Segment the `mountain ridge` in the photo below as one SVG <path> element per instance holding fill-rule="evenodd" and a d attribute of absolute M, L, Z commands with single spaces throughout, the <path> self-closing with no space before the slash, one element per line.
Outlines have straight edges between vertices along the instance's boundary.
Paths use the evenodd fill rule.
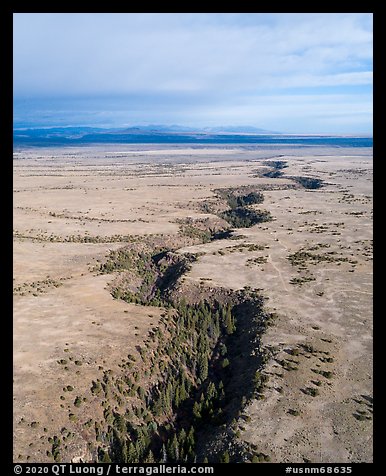
<path fill-rule="evenodd" d="M 94 133 L 131 134 L 143 134 L 166 133 L 170 134 L 187 133 L 210 134 L 214 133 L 218 134 L 222 133 L 245 134 L 281 134 L 280 132 L 267 130 L 251 126 L 230 126 L 196 127 L 185 126 L 181 125 L 150 124 L 148 125 L 134 125 L 127 127 L 104 127 L 82 126 L 64 126 L 42 127 L 26 127 L 14 128 L 14 132 L 21 133 L 39 133 L 57 133 L 65 135 L 69 133 L 74 133 L 78 134 L 85 133 Z"/>

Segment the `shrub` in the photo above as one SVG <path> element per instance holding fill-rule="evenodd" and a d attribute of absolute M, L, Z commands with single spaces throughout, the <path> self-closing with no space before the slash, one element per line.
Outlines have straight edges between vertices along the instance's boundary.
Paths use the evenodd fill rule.
<path fill-rule="evenodd" d="M 80 406 L 82 402 L 82 398 L 81 397 L 77 396 L 74 401 L 74 405 L 77 407 L 79 407 Z"/>
<path fill-rule="evenodd" d="M 302 392 L 313 397 L 317 396 L 319 394 L 319 390 L 315 388 L 308 387 L 304 389 L 302 389 Z"/>
<path fill-rule="evenodd" d="M 324 377 L 329 379 L 333 377 L 333 373 L 330 371 L 320 371 L 319 373 L 324 376 Z"/>
<path fill-rule="evenodd" d="M 221 364 L 222 368 L 224 368 L 228 367 L 230 363 L 228 359 L 226 358 L 224 359 L 223 359 Z"/>
<path fill-rule="evenodd" d="M 98 382 L 93 381 L 92 383 L 91 392 L 94 395 L 98 395 L 101 391 L 102 388 L 100 383 Z"/>

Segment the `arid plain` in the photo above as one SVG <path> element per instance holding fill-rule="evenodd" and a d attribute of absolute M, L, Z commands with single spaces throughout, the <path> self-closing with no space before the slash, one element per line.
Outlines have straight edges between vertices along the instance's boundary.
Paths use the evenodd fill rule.
<path fill-rule="evenodd" d="M 177 254 L 193 253 L 197 258 L 181 279 L 181 291 L 205 288 L 207 293 L 220 289 L 240 290 L 246 287 L 257 289 L 265 298 L 265 308 L 276 316 L 261 339 L 268 357 L 262 370 L 267 377 L 263 398 L 248 399 L 232 425 L 238 439 L 257 448 L 273 462 L 372 462 L 372 443 L 372 148 L 267 148 L 231 146 L 215 147 L 131 146 L 20 150 L 14 153 L 14 461 L 54 462 L 55 435 L 61 435 L 61 461 L 91 460 L 89 421 L 104 418 L 99 403 L 89 387 L 107 369 L 118 374 L 128 353 L 139 359 L 140 350 L 152 327 L 160 325 L 164 308 L 124 302 L 111 296 L 112 282 L 120 278 L 120 272 L 99 273 L 109 254 L 129 243 L 152 239 L 170 243 Z M 265 201 L 250 208 L 268 211 L 273 220 L 234 230 L 228 238 L 199 241 L 197 232 L 230 227 L 215 212 L 221 190 L 260 192 Z M 322 180 L 321 188 L 307 188 L 296 180 L 299 176 Z M 275 161 L 282 164 L 281 174 L 269 174 Z"/>

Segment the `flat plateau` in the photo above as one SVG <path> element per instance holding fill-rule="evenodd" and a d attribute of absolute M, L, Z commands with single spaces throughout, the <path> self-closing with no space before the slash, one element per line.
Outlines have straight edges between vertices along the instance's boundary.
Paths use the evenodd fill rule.
<path fill-rule="evenodd" d="M 211 215 L 202 208 L 203 203 L 214 198 L 216 189 L 249 186 L 260 188 L 264 196 L 263 208 L 271 213 L 273 221 L 235 230 L 238 240 L 219 240 L 185 247 L 178 252 L 198 252 L 199 257 L 185 277 L 188 284 L 240 289 L 246 286 L 259 289 L 266 298 L 266 307 L 278 316 L 263 338 L 263 345 L 272 353 L 265 370 L 270 376 L 264 399 L 249 401 L 244 410 L 245 420 L 239 423 L 239 438 L 255 445 L 275 462 L 372 462 L 372 186 L 372 149 L 274 148 L 267 149 L 248 147 L 165 147 L 132 145 L 101 148 L 24 150 L 14 155 L 14 461 L 49 462 L 47 435 L 57 434 L 65 425 L 81 439 L 85 438 L 79 425 L 67 419 L 75 396 L 85 393 L 102 368 L 114 370 L 128 353 L 138 355 L 137 346 L 145 340 L 149 329 L 159 321 L 163 308 L 140 306 L 113 299 L 107 287 L 113 276 L 97 274 L 96 270 L 111 250 L 119 249 L 132 237 L 139 239 L 150 235 L 179 236 L 181 219 L 201 220 Z M 322 179 L 325 185 L 318 189 L 292 188 L 291 176 L 307 176 Z M 270 178 L 258 173 L 272 160 L 284 161 L 287 165 L 281 178 Z M 295 263 L 290 257 L 301 251 L 318 255 L 319 259 L 304 258 L 303 263 Z M 68 361 L 67 371 L 59 362 L 62 358 Z M 317 395 L 311 395 L 306 388 L 317 388 Z M 251 249 L 250 244 L 261 245 L 261 250 Z M 69 385 L 73 391 L 62 392 Z"/>

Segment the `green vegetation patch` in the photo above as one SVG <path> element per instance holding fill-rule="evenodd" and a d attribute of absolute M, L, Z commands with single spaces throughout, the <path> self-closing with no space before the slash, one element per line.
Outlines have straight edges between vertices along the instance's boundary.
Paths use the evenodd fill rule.
<path fill-rule="evenodd" d="M 278 170 L 272 170 L 263 174 L 264 177 L 271 178 L 279 178 L 283 176 L 284 175 L 282 171 Z"/>
<path fill-rule="evenodd" d="M 272 217 L 269 211 L 261 210 L 256 210 L 248 208 L 242 207 L 231 209 L 220 213 L 219 216 L 225 220 L 234 228 L 248 228 L 253 226 L 259 223 L 271 221 Z"/>
<path fill-rule="evenodd" d="M 131 463 L 161 462 L 204 461 L 204 454 L 197 460 L 196 446 L 201 434 L 213 431 L 240 414 L 234 406 L 236 402 L 240 409 L 253 397 L 263 398 L 263 393 L 268 377 L 259 370 L 265 358 L 252 355 L 248 347 L 255 348 L 255 335 L 252 331 L 263 330 L 271 321 L 270 315 L 262 312 L 262 299 L 253 289 L 237 292 L 227 303 L 202 301 L 196 304 L 187 304 L 183 298 L 178 302 L 165 302 L 165 306 L 173 308 L 173 312 L 164 317 L 165 331 L 156 326 L 149 335 L 154 344 L 151 351 L 146 345 L 138 349 L 142 360 L 151 376 L 157 365 L 161 378 L 148 386 L 143 386 L 140 371 L 134 368 L 126 376 L 116 377 L 105 371 L 102 381 L 93 382 L 91 392 L 95 395 L 104 393 L 106 397 L 103 404 L 104 425 L 108 430 L 96 425 L 98 462 L 109 461 Z M 229 457 L 229 462 L 241 462 L 250 455 L 234 439 L 231 449 L 222 448 L 209 455 L 213 463 Z M 111 405 L 110 400 L 120 394 L 135 399 L 136 403 L 126 413 Z M 108 446 L 98 443 L 108 441 Z M 229 404 L 232 412 L 226 409 Z M 246 352 L 239 352 L 242 347 Z"/>
<path fill-rule="evenodd" d="M 215 192 L 219 198 L 225 200 L 230 208 L 236 208 L 248 206 L 256 204 L 261 204 L 264 200 L 264 195 L 260 192 L 252 191 L 248 193 L 242 193 L 244 189 L 216 189 Z"/>
<path fill-rule="evenodd" d="M 287 256 L 287 258 L 290 262 L 292 266 L 303 268 L 307 264 L 311 264 L 315 265 L 322 262 L 326 262 L 330 263 L 337 262 L 349 262 L 355 264 L 352 260 L 351 262 L 347 257 L 337 256 L 334 251 L 322 254 L 320 253 L 311 253 L 309 250 L 301 249 Z"/>
<path fill-rule="evenodd" d="M 286 161 L 279 160 L 275 160 L 277 161 L 266 161 L 264 164 L 269 166 L 276 170 L 280 170 L 288 167 L 288 166 Z"/>
<path fill-rule="evenodd" d="M 317 178 L 309 177 L 300 176 L 296 177 L 287 177 L 290 178 L 301 185 L 302 186 L 307 189 L 318 189 L 322 187 L 323 185 L 323 180 Z"/>

